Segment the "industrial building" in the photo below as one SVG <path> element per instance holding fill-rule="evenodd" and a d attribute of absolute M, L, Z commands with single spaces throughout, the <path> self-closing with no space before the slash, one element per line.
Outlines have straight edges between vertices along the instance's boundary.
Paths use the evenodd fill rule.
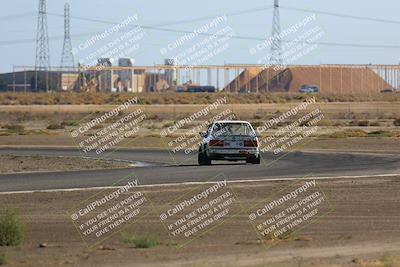
<path fill-rule="evenodd" d="M 40 71 L 28 70 L 26 71 L 20 71 L 0 74 L 0 91 L 28 92 L 42 92 L 60 90 L 61 88 L 65 88 L 69 90 L 73 90 L 79 86 L 75 83 L 77 79 L 71 81 L 71 74 L 63 74 L 58 71 Z M 77 78 L 77 75 L 74 76 Z"/>

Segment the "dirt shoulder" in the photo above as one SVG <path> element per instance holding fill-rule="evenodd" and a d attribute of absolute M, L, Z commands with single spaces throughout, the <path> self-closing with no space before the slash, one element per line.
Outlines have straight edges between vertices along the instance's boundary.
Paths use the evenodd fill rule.
<path fill-rule="evenodd" d="M 295 150 L 313 151 L 341 151 L 346 152 L 399 153 L 400 151 L 400 138 L 363 137 L 356 137 L 352 138 L 314 138 Z M 78 148 L 69 135 L 60 134 L 51 136 L 41 135 L 30 135 L 20 136 L 16 135 L 12 136 L 0 136 L 0 147 L 65 147 Z M 116 149 L 131 149 L 138 148 L 161 149 L 168 149 L 167 144 L 171 139 L 165 139 L 155 136 L 136 136 L 123 146 L 120 146 Z"/>
<path fill-rule="evenodd" d="M 400 204 L 400 181 L 399 177 L 352 179 L 316 180 L 318 187 L 322 190 L 332 209 L 311 223 L 282 239 L 261 238 L 249 222 L 247 207 L 251 207 L 294 183 L 286 181 L 239 183 L 228 183 L 239 201 L 233 204 L 232 209 L 237 210 L 237 214 L 183 247 L 177 247 L 181 243 L 171 241 L 166 229 L 160 221 L 160 211 L 178 198 L 189 195 L 200 185 L 191 185 L 152 187 L 145 187 L 141 189 L 151 203 L 152 212 L 147 213 L 142 218 L 123 230 L 128 233 L 147 233 L 158 237 L 160 244 L 156 247 L 139 249 L 122 242 L 121 232 L 91 248 L 87 248 L 66 212 L 84 200 L 100 192 L 99 190 L 64 192 L 0 195 L 0 206 L 5 207 L 17 207 L 28 230 L 26 239 L 22 247 L 6 249 L 11 259 L 8 266 L 116 266 L 197 266 L 399 266 L 400 249 L 400 215 L 398 211 Z M 47 243 L 47 248 L 39 248 L 39 243 Z M 1 253 L 6 248 L 0 248 Z"/>
<path fill-rule="evenodd" d="M 0 174 L 11 173 L 27 172 L 62 171 L 87 170 L 100 169 L 106 169 L 125 168 L 132 167 L 132 165 L 128 163 L 93 159 L 89 159 L 78 157 L 59 157 L 37 156 L 39 155 L 31 156 L 0 155 Z"/>

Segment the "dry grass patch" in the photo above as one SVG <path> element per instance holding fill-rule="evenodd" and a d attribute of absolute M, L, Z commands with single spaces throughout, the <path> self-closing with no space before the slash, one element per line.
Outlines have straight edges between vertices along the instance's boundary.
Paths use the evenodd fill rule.
<path fill-rule="evenodd" d="M 75 104 L 79 105 L 88 104 L 94 105 L 111 104 L 119 104 L 125 102 L 130 98 L 138 96 L 142 103 L 147 105 L 150 104 L 210 104 L 222 96 L 229 96 L 230 103 L 239 104 L 276 103 L 301 102 L 311 96 L 294 93 L 278 93 L 268 94 L 264 93 L 244 94 L 228 94 L 223 92 L 217 93 L 177 93 L 173 92 L 159 93 L 143 93 L 139 94 L 129 93 L 62 93 L 55 92 L 47 93 L 13 93 L 9 92 L 0 94 L 0 105 L 71 105 Z M 372 94 L 368 95 L 362 94 L 347 95 L 329 94 L 317 94 L 315 96 L 318 102 L 359 102 L 382 101 L 387 101 L 391 102 L 400 101 L 400 94 Z"/>

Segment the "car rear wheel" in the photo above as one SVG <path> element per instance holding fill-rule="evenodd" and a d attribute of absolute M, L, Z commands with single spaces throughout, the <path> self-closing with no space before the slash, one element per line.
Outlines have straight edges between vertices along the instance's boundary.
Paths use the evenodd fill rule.
<path fill-rule="evenodd" d="M 199 148 L 198 157 L 198 164 L 201 165 L 211 165 L 211 159 L 209 159 L 209 158 L 205 152 L 200 149 Z"/>
<path fill-rule="evenodd" d="M 260 164 L 260 156 L 259 156 L 255 158 L 246 159 L 246 163 L 256 164 Z"/>

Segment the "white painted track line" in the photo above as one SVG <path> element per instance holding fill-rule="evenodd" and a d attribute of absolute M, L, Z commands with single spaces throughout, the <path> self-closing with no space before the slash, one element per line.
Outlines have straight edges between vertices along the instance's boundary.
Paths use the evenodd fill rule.
<path fill-rule="evenodd" d="M 328 176 L 316 177 L 311 174 L 306 177 L 302 178 L 294 177 L 276 178 L 266 179 L 253 179 L 239 180 L 227 181 L 231 184 L 241 183 L 264 182 L 282 181 L 303 180 L 318 180 L 341 179 L 352 179 L 373 178 L 378 177 L 376 178 L 393 177 L 400 176 L 400 173 L 394 173 L 392 174 L 368 175 L 346 176 Z M 40 190 L 20 191 L 0 192 L 0 195 L 23 194 L 38 193 L 68 192 L 81 191 L 86 191 L 101 190 L 122 188 L 122 186 L 110 186 L 106 187 L 100 187 L 78 188 L 62 189 Z M 193 182 L 171 183 L 165 184 L 143 185 L 137 186 L 141 188 L 162 187 L 167 187 L 178 186 L 191 185 L 212 184 L 217 181 L 208 182 Z"/>

